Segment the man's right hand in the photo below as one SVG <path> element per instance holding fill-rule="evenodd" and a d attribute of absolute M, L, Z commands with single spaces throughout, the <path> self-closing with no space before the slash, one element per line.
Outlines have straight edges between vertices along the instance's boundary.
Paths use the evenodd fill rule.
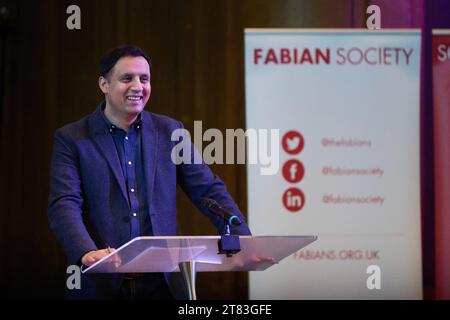
<path fill-rule="evenodd" d="M 86 266 L 90 266 L 101 259 L 116 250 L 112 248 L 105 248 L 107 249 L 103 249 L 89 252 L 84 255 L 81 260 L 82 264 Z"/>

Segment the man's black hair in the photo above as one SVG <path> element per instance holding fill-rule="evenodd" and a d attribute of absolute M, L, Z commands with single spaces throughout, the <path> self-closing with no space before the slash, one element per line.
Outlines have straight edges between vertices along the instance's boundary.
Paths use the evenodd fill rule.
<path fill-rule="evenodd" d="M 118 60 L 124 57 L 139 57 L 141 56 L 145 58 L 149 65 L 150 71 L 151 73 L 152 64 L 151 59 L 143 50 L 138 47 L 130 45 L 124 45 L 117 47 L 110 50 L 103 56 L 100 62 L 100 76 L 106 77 L 110 70 L 114 67 Z"/>

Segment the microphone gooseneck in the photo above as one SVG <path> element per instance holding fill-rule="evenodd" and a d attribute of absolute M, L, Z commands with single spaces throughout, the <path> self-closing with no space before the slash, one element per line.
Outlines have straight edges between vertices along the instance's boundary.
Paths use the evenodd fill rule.
<path fill-rule="evenodd" d="M 242 224 L 242 223 L 238 216 L 230 212 L 222 207 L 214 200 L 210 198 L 204 198 L 202 201 L 202 206 L 208 209 L 215 214 L 220 217 L 225 221 L 226 221 L 228 225 L 233 225 L 237 226 Z"/>

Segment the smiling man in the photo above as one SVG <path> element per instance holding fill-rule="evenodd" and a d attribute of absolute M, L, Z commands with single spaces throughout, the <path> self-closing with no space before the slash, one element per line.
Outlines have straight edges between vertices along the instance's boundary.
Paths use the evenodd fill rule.
<path fill-rule="evenodd" d="M 183 127 L 180 122 L 168 117 L 144 111 L 151 93 L 151 59 L 140 49 L 133 46 L 121 46 L 110 51 L 101 59 L 99 86 L 105 97 L 94 113 L 56 130 L 51 167 L 51 180 L 48 213 L 50 225 L 66 253 L 70 265 L 90 266 L 118 247 L 138 236 L 176 236 L 177 225 L 176 216 L 176 186 L 180 186 L 201 212 L 207 216 L 221 233 L 224 228 L 223 219 L 211 213 L 202 204 L 202 199 L 211 198 L 244 221 L 242 214 L 230 196 L 220 178 L 213 174 L 206 164 L 176 164 L 171 161 L 171 153 L 176 143 L 171 140 L 172 131 Z M 66 298 L 91 299 L 163 299 L 186 298 L 178 273 L 116 274 L 81 274 L 81 289 L 66 290 Z M 246 235 L 251 233 L 245 222 L 238 226 L 232 226 L 231 233 Z M 194 147 L 190 154 L 194 158 Z"/>

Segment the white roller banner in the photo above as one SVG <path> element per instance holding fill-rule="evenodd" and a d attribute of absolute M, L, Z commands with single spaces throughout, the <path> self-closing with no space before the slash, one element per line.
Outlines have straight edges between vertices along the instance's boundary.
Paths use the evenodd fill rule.
<path fill-rule="evenodd" d="M 373 31 L 359 30 L 245 29 L 246 110 L 246 129 L 279 129 L 279 170 L 264 174 L 260 166 L 248 164 L 248 210 L 250 227 L 254 235 L 318 235 L 317 241 L 265 271 L 249 273 L 250 299 L 422 299 L 422 281 L 420 215 L 419 103 L 420 93 L 420 50 L 421 36 L 419 30 L 391 30 Z"/>

